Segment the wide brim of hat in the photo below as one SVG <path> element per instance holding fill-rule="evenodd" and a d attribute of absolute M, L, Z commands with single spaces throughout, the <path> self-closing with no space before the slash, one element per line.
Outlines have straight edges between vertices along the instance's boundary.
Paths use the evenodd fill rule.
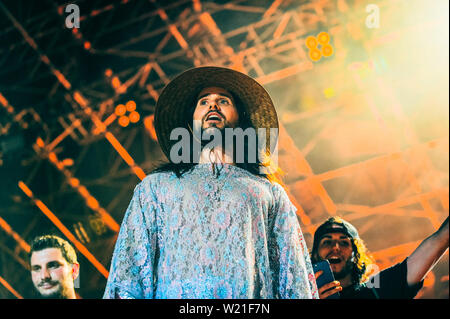
<path fill-rule="evenodd" d="M 163 90 L 158 99 L 155 112 L 155 128 L 159 144 L 168 159 L 169 157 L 171 146 L 178 141 L 170 141 L 170 134 L 173 129 L 180 127 L 186 127 L 186 110 L 191 108 L 201 90 L 207 87 L 220 87 L 227 90 L 239 98 L 254 128 L 274 128 L 278 129 L 278 120 L 275 108 L 271 99 L 267 91 L 254 79 L 240 72 L 226 68 L 209 66 L 190 69 L 175 77 Z M 272 136 L 269 140 L 269 132 L 267 132 L 267 147 L 272 148 L 275 141 Z"/>

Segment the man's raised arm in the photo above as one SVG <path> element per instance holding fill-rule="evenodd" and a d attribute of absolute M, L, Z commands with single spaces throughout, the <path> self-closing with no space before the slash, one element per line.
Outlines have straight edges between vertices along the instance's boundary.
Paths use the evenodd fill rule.
<path fill-rule="evenodd" d="M 407 263 L 407 282 L 410 287 L 422 281 L 430 270 L 432 269 L 449 247 L 449 216 L 446 219 L 437 231 L 423 241 L 408 258 Z"/>

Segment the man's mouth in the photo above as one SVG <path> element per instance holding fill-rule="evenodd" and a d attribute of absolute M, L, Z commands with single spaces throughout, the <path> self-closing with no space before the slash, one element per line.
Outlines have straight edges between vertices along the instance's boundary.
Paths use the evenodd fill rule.
<path fill-rule="evenodd" d="M 218 113 L 214 112 L 210 113 L 206 118 L 206 121 L 221 121 L 223 117 Z"/>
<path fill-rule="evenodd" d="M 330 257 L 326 259 L 328 260 L 330 264 L 339 264 L 342 260 L 341 258 L 333 256 L 334 257 Z"/>
<path fill-rule="evenodd" d="M 45 289 L 50 289 L 56 286 L 56 283 L 52 283 L 46 282 L 47 283 L 43 283 L 38 286 L 42 288 Z"/>

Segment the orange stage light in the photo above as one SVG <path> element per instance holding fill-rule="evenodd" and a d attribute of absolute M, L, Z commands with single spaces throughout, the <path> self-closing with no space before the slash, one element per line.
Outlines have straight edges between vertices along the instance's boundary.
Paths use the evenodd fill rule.
<path fill-rule="evenodd" d="M 119 125 L 123 126 L 121 127 L 126 127 L 128 126 L 130 121 L 128 117 L 126 116 L 121 116 L 118 121 L 119 123 Z"/>
<path fill-rule="evenodd" d="M 118 105 L 117 105 L 115 109 L 115 113 L 117 116 L 121 116 L 125 115 L 126 111 L 126 109 L 125 105 L 121 104 L 120 104 Z"/>
<path fill-rule="evenodd" d="M 139 113 L 135 111 L 133 112 L 129 115 L 129 119 L 131 122 L 132 123 L 137 123 L 139 121 L 140 117 Z"/>
<path fill-rule="evenodd" d="M 317 39 L 313 36 L 308 36 L 305 42 L 306 46 L 310 49 L 315 49 L 317 47 L 318 43 Z"/>
<path fill-rule="evenodd" d="M 133 101 L 131 100 L 126 103 L 126 107 L 127 111 L 132 112 L 136 110 L 136 103 Z"/>
<path fill-rule="evenodd" d="M 322 53 L 324 57 L 328 57 L 332 55 L 333 53 L 333 47 L 331 45 L 327 44 L 326 44 L 322 46 Z"/>
<path fill-rule="evenodd" d="M 87 51 L 88 50 L 91 48 L 91 43 L 89 41 L 85 41 L 87 42 L 84 42 L 84 47 Z"/>
<path fill-rule="evenodd" d="M 111 77 L 113 73 L 111 69 L 107 69 L 106 71 L 105 69 L 105 74 L 107 77 Z"/>
<path fill-rule="evenodd" d="M 315 61 L 319 61 L 322 55 L 323 54 L 319 51 L 321 50 L 315 49 L 311 49 L 309 52 L 309 56 L 311 60 Z"/>
<path fill-rule="evenodd" d="M 321 32 L 317 37 L 319 43 L 323 45 L 329 43 L 330 37 L 328 33 L 326 32 Z"/>

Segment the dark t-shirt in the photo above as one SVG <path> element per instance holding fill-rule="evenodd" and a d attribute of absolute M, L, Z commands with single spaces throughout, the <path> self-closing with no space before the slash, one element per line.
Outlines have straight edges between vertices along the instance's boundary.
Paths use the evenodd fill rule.
<path fill-rule="evenodd" d="M 423 281 L 410 288 L 407 283 L 407 258 L 404 261 L 382 271 L 373 277 L 371 277 L 368 283 L 350 286 L 343 289 L 340 293 L 341 299 L 410 299 L 414 298 L 423 285 Z"/>

